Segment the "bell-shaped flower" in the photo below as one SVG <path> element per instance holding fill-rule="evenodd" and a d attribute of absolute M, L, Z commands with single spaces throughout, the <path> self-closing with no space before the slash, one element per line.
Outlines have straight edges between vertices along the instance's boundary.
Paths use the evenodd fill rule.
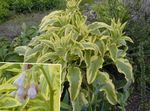
<path fill-rule="evenodd" d="M 24 98 L 23 96 L 17 96 L 18 101 L 22 103 L 23 103 L 25 99 Z"/>
<path fill-rule="evenodd" d="M 32 83 L 29 88 L 27 93 L 27 97 L 30 98 L 35 98 L 37 94 L 36 88 L 34 83 Z"/>
<path fill-rule="evenodd" d="M 23 87 L 25 75 L 25 72 L 22 72 L 18 78 L 14 81 L 13 85 L 17 87 Z"/>
<path fill-rule="evenodd" d="M 10 94 L 11 96 L 15 96 L 16 95 L 16 91 L 12 91 Z"/>
<path fill-rule="evenodd" d="M 22 87 L 18 88 L 17 92 L 17 96 L 21 97 L 22 96 L 23 98 L 24 94 L 24 89 L 25 88 Z"/>

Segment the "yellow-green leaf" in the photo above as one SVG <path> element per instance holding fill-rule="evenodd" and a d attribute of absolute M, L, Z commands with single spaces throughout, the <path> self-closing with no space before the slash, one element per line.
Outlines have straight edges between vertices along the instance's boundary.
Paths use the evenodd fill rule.
<path fill-rule="evenodd" d="M 126 59 L 120 58 L 116 61 L 116 65 L 119 72 L 124 74 L 127 81 L 134 81 L 134 75 L 133 77 L 132 67 L 128 60 Z"/>
<path fill-rule="evenodd" d="M 20 46 L 15 48 L 15 52 L 19 54 L 20 55 L 25 55 L 26 51 L 30 49 L 28 46 Z"/>
<path fill-rule="evenodd" d="M 110 56 L 113 61 L 116 61 L 117 57 L 118 49 L 116 45 L 117 44 L 112 44 L 108 46 L 110 54 Z"/>
<path fill-rule="evenodd" d="M 9 97 L 3 97 L 5 98 L 1 98 L 0 103 L 0 109 L 7 109 L 16 107 L 21 105 L 15 98 Z"/>
<path fill-rule="evenodd" d="M 97 76 L 96 81 L 101 87 L 100 86 L 100 91 L 104 91 L 106 95 L 106 97 L 110 104 L 111 103 L 113 105 L 117 104 L 118 101 L 117 96 L 117 92 L 116 92 L 114 84 L 113 84 L 111 79 L 109 78 L 109 74 L 105 72 L 98 71 L 98 75 Z"/>
<path fill-rule="evenodd" d="M 16 89 L 16 87 L 10 84 L 4 84 L 0 85 L 0 93 L 10 91 L 12 91 Z"/>
<path fill-rule="evenodd" d="M 68 80 L 70 85 L 69 90 L 70 96 L 72 101 L 74 101 L 77 97 L 80 91 L 80 89 L 82 81 L 82 77 L 80 69 L 77 67 L 69 67 L 67 77 Z"/>
<path fill-rule="evenodd" d="M 102 57 L 100 56 L 92 56 L 91 58 L 89 67 L 87 67 L 87 74 L 86 72 L 87 80 L 88 84 L 91 84 L 95 79 L 97 75 L 97 73 L 100 67 L 101 69 L 102 67 L 102 65 L 104 61 Z"/>
<path fill-rule="evenodd" d="M 51 52 L 47 53 L 37 59 L 38 64 L 39 63 L 43 63 L 46 62 L 51 59 L 53 59 L 57 57 L 57 54 L 54 52 Z"/>

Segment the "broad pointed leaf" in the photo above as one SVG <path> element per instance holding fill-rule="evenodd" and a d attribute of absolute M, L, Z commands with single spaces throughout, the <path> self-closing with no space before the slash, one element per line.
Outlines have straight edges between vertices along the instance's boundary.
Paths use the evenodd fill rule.
<path fill-rule="evenodd" d="M 110 44 L 112 45 L 108 46 L 110 54 L 111 59 L 114 61 L 116 61 L 117 57 L 118 49 L 116 45 L 117 44 Z"/>
<path fill-rule="evenodd" d="M 117 92 L 116 92 L 114 84 L 113 84 L 111 79 L 109 78 L 109 74 L 105 72 L 102 72 L 98 71 L 98 73 L 95 83 L 96 81 L 98 85 L 99 84 L 101 86 L 99 90 L 102 91 L 104 91 L 106 95 L 106 97 L 110 104 L 111 103 L 113 105 L 117 104 L 118 101 L 117 96 Z"/>
<path fill-rule="evenodd" d="M 102 67 L 102 65 L 104 61 L 102 57 L 100 56 L 92 56 L 90 60 L 90 64 L 88 68 L 87 66 L 87 73 L 86 74 L 87 78 L 87 82 L 90 84 L 96 79 L 97 73 L 100 67 L 101 69 Z"/>
<path fill-rule="evenodd" d="M 70 85 L 69 89 L 70 95 L 72 101 L 76 100 L 77 97 L 80 91 L 80 89 L 82 81 L 82 77 L 80 69 L 77 67 L 69 67 L 67 77 L 68 80 Z"/>
<path fill-rule="evenodd" d="M 3 97 L 5 98 L 1 98 L 0 105 L 0 109 L 7 109 L 16 107 L 21 105 L 15 98 L 9 97 Z"/>
<path fill-rule="evenodd" d="M 124 74 L 127 81 L 134 81 L 133 72 L 132 71 L 132 67 L 128 60 L 126 59 L 121 58 L 117 60 L 116 63 L 117 68 L 119 72 Z"/>

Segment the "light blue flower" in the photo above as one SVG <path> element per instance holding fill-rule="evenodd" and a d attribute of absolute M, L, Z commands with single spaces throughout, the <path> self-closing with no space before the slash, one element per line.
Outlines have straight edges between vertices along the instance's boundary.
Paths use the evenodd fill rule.
<path fill-rule="evenodd" d="M 23 103 L 25 99 L 24 98 L 23 96 L 17 96 L 18 101 L 22 103 Z"/>
<path fill-rule="evenodd" d="M 14 81 L 13 85 L 17 87 L 23 87 L 25 75 L 25 72 L 22 72 L 18 78 Z"/>
<path fill-rule="evenodd" d="M 32 83 L 29 88 L 27 94 L 28 98 L 35 98 L 37 94 L 36 88 L 34 83 Z"/>
<path fill-rule="evenodd" d="M 12 91 L 10 94 L 11 96 L 15 96 L 16 95 L 16 91 Z"/>
<path fill-rule="evenodd" d="M 17 90 L 17 96 L 21 97 L 22 96 L 23 98 L 24 94 L 24 88 L 23 87 L 19 87 Z"/>

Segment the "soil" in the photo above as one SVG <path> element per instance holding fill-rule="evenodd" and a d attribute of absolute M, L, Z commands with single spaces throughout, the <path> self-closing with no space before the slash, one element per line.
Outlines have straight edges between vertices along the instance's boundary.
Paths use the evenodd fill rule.
<path fill-rule="evenodd" d="M 21 33 L 22 29 L 22 27 L 21 29 L 23 23 L 24 23 L 28 26 L 37 26 L 45 15 L 46 15 L 51 11 L 47 11 L 45 12 L 39 12 L 27 14 L 23 14 L 15 15 L 9 18 L 8 21 L 4 22 L 5 23 L 0 24 L 0 37 L 6 37 L 10 40 L 11 40 Z"/>

